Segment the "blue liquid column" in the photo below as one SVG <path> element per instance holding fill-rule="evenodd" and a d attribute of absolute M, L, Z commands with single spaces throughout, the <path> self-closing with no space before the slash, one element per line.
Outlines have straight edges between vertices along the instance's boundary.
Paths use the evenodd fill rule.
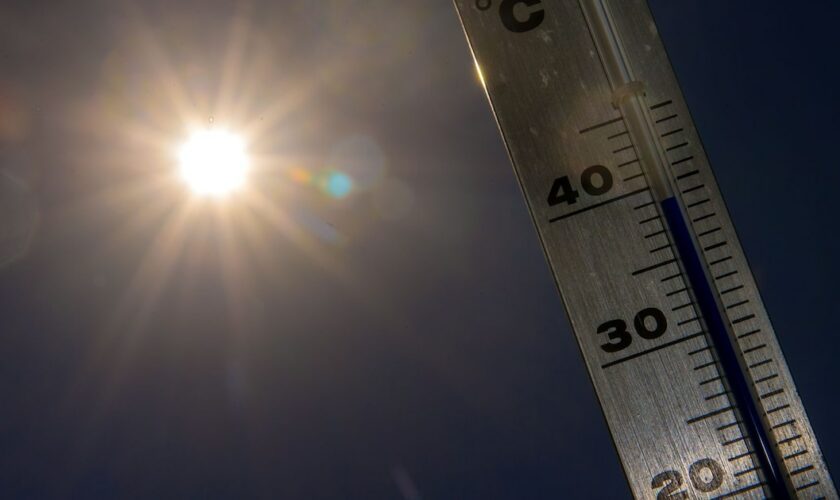
<path fill-rule="evenodd" d="M 763 427 L 760 412 L 751 394 L 748 383 L 739 363 L 737 354 L 727 331 L 726 324 L 717 305 L 713 289 L 705 273 L 701 258 L 692 241 L 691 234 L 675 197 L 670 197 L 661 202 L 661 206 L 700 308 L 719 358 L 720 363 L 736 404 L 740 410 L 744 420 L 743 424 L 755 448 L 755 454 L 764 473 L 773 498 L 781 499 L 790 497 L 772 450 L 773 445 Z"/>

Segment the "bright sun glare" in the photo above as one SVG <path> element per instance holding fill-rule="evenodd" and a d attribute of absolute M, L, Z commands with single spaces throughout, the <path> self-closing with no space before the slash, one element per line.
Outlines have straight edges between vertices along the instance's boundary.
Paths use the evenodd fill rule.
<path fill-rule="evenodd" d="M 224 196 L 236 190 L 244 185 L 249 167 L 249 161 L 244 141 L 238 136 L 228 131 L 216 129 L 195 131 L 179 150 L 180 172 L 183 179 L 196 194 L 208 196 Z"/>

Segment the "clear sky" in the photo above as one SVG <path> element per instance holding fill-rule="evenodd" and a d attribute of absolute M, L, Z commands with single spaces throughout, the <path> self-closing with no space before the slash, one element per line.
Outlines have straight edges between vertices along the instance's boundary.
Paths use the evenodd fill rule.
<path fill-rule="evenodd" d="M 201 1 L 9 0 L 0 9 L 0 496 L 28 498 L 191 497 L 478 499 L 625 497 L 629 491 L 471 60 L 454 8 L 447 0 Z M 837 152 L 839 104 L 836 30 L 840 3 L 738 2 L 715 0 L 651 0 L 652 8 L 829 466 L 840 475 L 837 317 L 840 243 L 834 187 L 840 186 Z M 244 130 L 255 162 L 249 189 L 223 203 L 194 201 L 175 176 L 177 149 L 194 123 Z"/>

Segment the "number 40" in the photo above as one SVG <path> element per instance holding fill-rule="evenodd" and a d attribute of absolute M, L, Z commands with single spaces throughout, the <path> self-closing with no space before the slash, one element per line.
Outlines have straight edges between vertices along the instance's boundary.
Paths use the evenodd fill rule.
<path fill-rule="evenodd" d="M 595 165 L 585 169 L 581 174 L 580 183 L 584 191 L 590 195 L 595 196 L 599 196 L 605 194 L 611 190 L 614 184 L 613 176 L 609 169 L 601 165 Z M 548 197 L 548 204 L 552 207 L 562 203 L 574 204 L 580 196 L 579 192 L 574 188 L 568 176 L 563 176 L 554 180 L 553 184 Z"/>

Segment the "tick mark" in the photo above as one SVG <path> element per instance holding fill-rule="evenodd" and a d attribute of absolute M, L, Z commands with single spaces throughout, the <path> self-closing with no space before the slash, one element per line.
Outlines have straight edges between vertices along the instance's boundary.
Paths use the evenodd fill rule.
<path fill-rule="evenodd" d="M 738 274 L 738 271 L 736 270 L 729 272 L 716 277 L 715 276 L 715 280 L 721 280 L 735 275 Z"/>
<path fill-rule="evenodd" d="M 734 410 L 734 406 L 731 405 L 724 408 L 712 411 L 702 415 L 688 419 L 686 422 L 687 424 L 691 424 L 699 422 L 706 419 Z"/>
<path fill-rule="evenodd" d="M 705 184 L 702 184 L 682 191 L 682 194 L 688 194 L 695 191 L 699 190 L 705 187 Z"/>
<path fill-rule="evenodd" d="M 680 326 L 691 323 L 697 321 L 701 320 L 700 319 L 699 317 L 695 317 L 693 318 L 678 322 L 677 325 Z"/>
<path fill-rule="evenodd" d="M 735 456 L 728 459 L 731 462 L 739 460 L 746 457 L 754 454 L 756 452 L 752 451 L 749 451 Z"/>
<path fill-rule="evenodd" d="M 691 356 L 703 353 L 709 351 L 711 351 L 712 347 L 711 346 L 707 346 L 702 348 L 691 351 L 687 354 Z"/>
<path fill-rule="evenodd" d="M 715 233 L 722 230 L 721 226 L 716 228 L 712 229 L 711 229 L 698 234 L 698 238 L 701 238 Z"/>
<path fill-rule="evenodd" d="M 671 248 L 671 244 L 669 243 L 656 248 L 655 248 L 650 251 L 651 254 L 653 254 L 657 252 Z"/>
<path fill-rule="evenodd" d="M 733 497 L 760 487 L 766 485 L 766 481 L 763 481 L 747 486 L 713 498 L 712 500 L 721 500 L 727 498 Z"/>
<path fill-rule="evenodd" d="M 788 444 L 794 441 L 801 439 L 803 437 L 800 435 L 796 435 L 791 437 L 778 441 L 778 445 Z"/>
<path fill-rule="evenodd" d="M 772 359 L 767 359 L 748 366 L 750 367 L 748 368 L 752 369 L 768 364 L 772 362 Z"/>
<path fill-rule="evenodd" d="M 794 425 L 796 421 L 794 420 L 789 420 L 782 423 L 778 424 L 777 424 L 771 427 L 773 430 L 788 426 Z"/>
<path fill-rule="evenodd" d="M 784 389 L 778 389 L 762 395 L 760 397 L 761 399 L 765 399 L 784 393 Z"/>
<path fill-rule="evenodd" d="M 763 382 L 771 380 L 778 377 L 780 375 L 776 374 L 771 374 L 773 375 L 766 376 L 756 380 L 754 382 L 756 385 Z"/>
<path fill-rule="evenodd" d="M 744 288 L 744 285 L 739 285 L 725 290 L 721 292 L 721 295 L 731 293 Z"/>
<path fill-rule="evenodd" d="M 669 265 L 677 262 L 677 259 L 671 259 L 648 267 L 632 272 L 632 275 L 635 276 Z"/>
<path fill-rule="evenodd" d="M 709 265 L 712 266 L 720 264 L 728 261 L 733 259 L 733 257 L 732 256 L 728 256 L 710 262 Z"/>
<path fill-rule="evenodd" d="M 794 490 L 799 491 L 801 491 L 810 488 L 819 484 L 821 483 L 818 481 L 814 481 L 809 483 L 808 483 L 798 487 Z"/>
<path fill-rule="evenodd" d="M 727 429 L 733 427 L 740 425 L 742 422 L 738 420 L 737 420 L 733 422 L 732 423 L 721 426 L 716 429 L 719 432 Z"/>
<path fill-rule="evenodd" d="M 730 440 L 720 443 L 724 446 L 729 446 L 733 444 L 747 440 L 747 436 L 744 436 Z"/>
<path fill-rule="evenodd" d="M 760 468 L 756 466 L 739 472 L 734 473 L 734 476 L 737 477 L 748 474 L 755 471 L 759 470 Z"/>
<path fill-rule="evenodd" d="M 672 102 L 671 100 L 667 100 L 658 104 L 652 105 L 649 110 L 653 110 L 672 104 Z"/>
<path fill-rule="evenodd" d="M 790 407 L 790 405 L 789 404 L 785 404 L 773 409 L 766 412 L 766 416 L 767 415 L 781 411 Z"/>
<path fill-rule="evenodd" d="M 722 376 L 716 376 L 716 377 L 702 381 L 699 385 L 705 385 L 716 382 L 716 381 L 720 381 L 722 380 Z"/>
<path fill-rule="evenodd" d="M 808 453 L 809 453 L 809 450 L 805 449 L 804 450 L 798 451 L 787 455 L 783 457 L 784 460 L 788 460 L 799 457 Z"/>
<path fill-rule="evenodd" d="M 595 130 L 599 128 L 607 126 L 624 120 L 624 117 L 618 117 L 586 128 L 579 131 L 580 134 L 584 134 L 591 131 Z"/>
<path fill-rule="evenodd" d="M 792 477 L 799 474 L 815 469 L 813 465 L 808 465 L 795 470 L 791 471 L 789 475 Z"/>
<path fill-rule="evenodd" d="M 706 368 L 716 365 L 717 365 L 717 361 L 710 361 L 712 362 L 705 363 L 701 365 L 694 367 L 694 371 L 699 371 Z"/>
<path fill-rule="evenodd" d="M 675 178 L 678 180 L 682 180 L 689 177 L 699 174 L 699 170 L 693 170 L 693 171 L 680 175 Z"/>
<path fill-rule="evenodd" d="M 734 320 L 732 320 L 732 325 L 736 324 L 756 318 L 755 314 L 749 314 L 751 315 L 744 316 Z"/>
<path fill-rule="evenodd" d="M 751 331 L 737 336 L 738 339 L 742 339 L 756 334 L 761 332 L 761 330 L 760 329 L 756 329 Z"/>
<path fill-rule="evenodd" d="M 687 206 L 688 209 L 694 208 L 710 202 L 712 200 L 708 199 L 703 200 L 692 203 L 688 205 Z"/>
<path fill-rule="evenodd" d="M 737 307 L 747 304 L 750 302 L 748 299 L 746 299 L 727 306 L 726 307 L 727 310 L 736 308 Z"/>
<path fill-rule="evenodd" d="M 748 354 L 759 350 L 767 347 L 766 344 L 762 344 L 762 345 L 757 346 L 743 351 L 744 354 Z"/>
<path fill-rule="evenodd" d="M 672 311 L 676 311 L 693 306 L 696 304 L 694 302 L 690 302 L 673 308 L 672 307 Z"/>
<path fill-rule="evenodd" d="M 713 244 L 704 248 L 704 252 L 707 252 L 727 245 L 728 243 L 727 241 L 723 241 L 715 244 Z"/>
<path fill-rule="evenodd" d="M 602 365 L 602 368 L 605 369 L 646 355 L 684 342 L 698 337 L 704 335 L 704 332 L 698 332 L 698 333 L 686 336 L 682 338 L 636 353 L 616 360 Z"/>
<path fill-rule="evenodd" d="M 726 395 L 729 394 L 729 391 L 725 391 L 709 396 L 705 397 L 706 402 L 707 401 L 711 401 L 712 400 Z"/>
<path fill-rule="evenodd" d="M 698 223 L 700 222 L 716 216 L 716 213 L 713 212 L 708 214 L 704 215 L 692 220 L 693 223 Z"/>
<path fill-rule="evenodd" d="M 650 190 L 646 187 L 641 189 L 635 190 L 605 201 L 591 205 L 588 207 L 560 216 L 550 219 L 549 222 L 553 223 L 594 209 L 631 197 Z"/>

